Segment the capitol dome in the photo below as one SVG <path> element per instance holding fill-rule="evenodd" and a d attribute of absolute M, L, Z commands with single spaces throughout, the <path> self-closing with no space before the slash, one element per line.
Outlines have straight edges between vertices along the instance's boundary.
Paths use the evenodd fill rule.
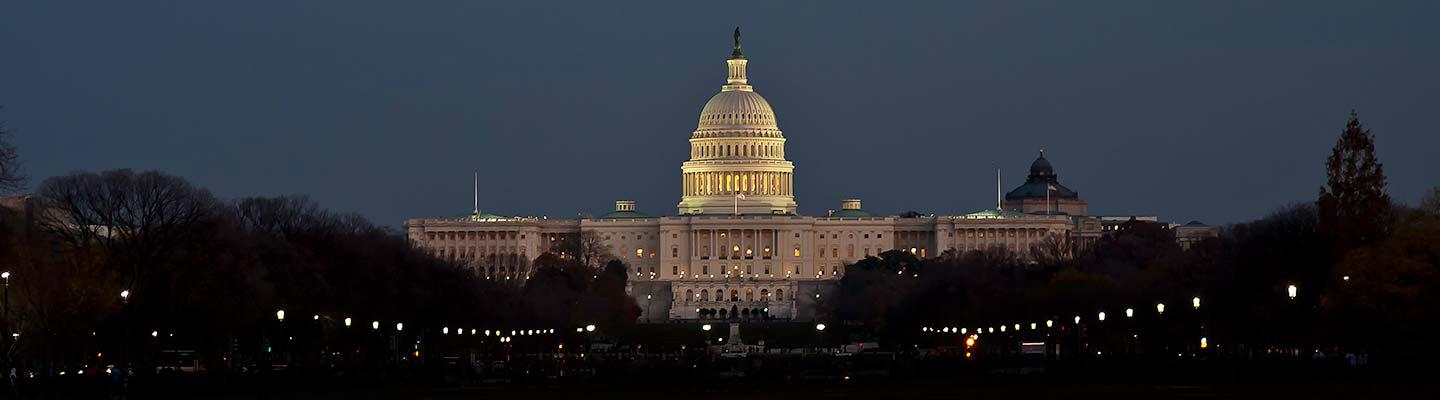
<path fill-rule="evenodd" d="M 767 101 L 760 95 L 752 90 L 733 90 L 719 92 L 708 101 L 701 112 L 698 125 L 698 129 L 707 129 L 737 127 L 777 128 L 775 113 Z"/>
<path fill-rule="evenodd" d="M 749 84 L 747 70 L 748 61 L 741 51 L 740 34 L 737 28 L 731 57 L 726 61 L 727 69 L 725 85 L 707 101 L 700 114 L 697 126 L 690 138 L 690 159 L 682 164 L 682 199 L 678 206 L 679 214 L 752 214 L 781 215 L 794 214 L 796 209 L 793 191 L 793 163 L 785 159 L 785 138 L 777 123 L 775 113 L 768 102 Z"/>

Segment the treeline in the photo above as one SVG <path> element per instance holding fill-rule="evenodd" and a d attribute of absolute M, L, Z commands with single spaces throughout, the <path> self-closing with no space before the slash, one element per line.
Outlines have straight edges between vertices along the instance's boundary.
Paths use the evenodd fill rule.
<path fill-rule="evenodd" d="M 282 346 L 295 355 L 360 349 L 337 348 L 333 330 L 350 317 L 356 329 L 367 329 L 377 320 L 387 329 L 403 322 L 415 336 L 443 326 L 489 329 L 568 329 L 601 319 L 617 325 L 626 320 L 609 314 L 639 311 L 624 306 L 625 267 L 617 263 L 604 275 L 570 261 L 542 255 L 534 277 L 522 286 L 486 280 L 465 267 L 414 249 L 401 233 L 375 225 L 357 215 L 328 212 L 306 197 L 254 197 L 225 202 L 183 179 L 158 172 L 115 171 L 80 173 L 46 179 L 23 207 L 5 209 L 0 217 L 0 270 L 9 271 L 8 331 L 21 333 L 8 342 L 6 359 L 29 368 L 115 364 L 122 351 L 128 352 L 132 363 L 143 366 L 161 348 L 195 350 L 211 369 L 249 364 Z M 277 321 L 278 310 L 286 310 L 287 321 Z M 295 363 L 320 362 L 296 356 Z"/>
<path fill-rule="evenodd" d="M 1134 220 L 1094 243 L 1077 249 L 1055 240 L 1037 247 L 1025 257 L 1002 250 L 947 254 L 923 261 L 898 250 L 869 257 L 848 268 L 841 284 L 841 297 L 826 310 L 836 318 L 861 327 L 864 334 L 898 343 L 937 341 L 927 328 L 966 328 L 966 332 L 992 327 L 1053 323 L 1077 337 L 1091 335 L 1070 345 L 1118 348 L 1197 349 L 1201 339 L 1222 345 L 1226 355 L 1257 356 L 1268 351 L 1307 354 L 1316 350 L 1380 353 L 1394 358 L 1439 354 L 1430 338 L 1440 327 L 1440 189 L 1424 197 L 1415 209 L 1392 203 L 1385 191 L 1384 171 L 1374 154 L 1373 137 L 1352 114 L 1325 165 L 1328 178 L 1315 202 L 1286 207 L 1260 220 L 1225 227 L 1219 236 L 1183 249 L 1167 226 Z M 1141 341 L 1135 329 L 1100 329 L 1099 312 L 1106 312 L 1111 325 L 1145 326 L 1149 337 Z M 1167 318 L 1158 313 L 1160 304 L 1167 305 Z M 1132 309 L 1137 316 L 1126 317 L 1125 309 Z"/>
<path fill-rule="evenodd" d="M 850 265 L 841 282 L 840 295 L 830 311 L 836 319 L 860 326 L 865 334 L 895 343 L 936 343 L 935 337 L 923 328 L 990 328 L 1051 321 L 1073 330 L 1075 315 L 1091 330 L 1102 311 L 1112 324 L 1125 323 L 1127 307 L 1148 323 L 1158 323 L 1157 305 L 1164 304 L 1170 317 L 1147 342 L 1174 349 L 1196 348 L 1200 336 L 1247 356 L 1258 356 L 1266 350 L 1296 349 L 1367 352 L 1401 356 L 1435 353 L 1430 338 L 1440 327 L 1440 192 L 1428 196 L 1422 208 L 1395 208 L 1392 227 L 1384 237 L 1345 251 L 1336 251 L 1335 239 L 1320 229 L 1318 209 L 1310 205 L 1289 206 L 1261 220 L 1227 227 L 1220 236 L 1184 249 L 1176 242 L 1171 231 L 1161 224 L 1134 221 L 1069 258 L 1047 260 L 1046 255 L 1032 254 L 1027 257 L 1002 250 L 949 253 L 933 259 L 921 260 L 906 252 L 892 251 Z M 1104 341 L 1121 341 L 1093 336 L 1097 348 Z M 1290 298 L 1289 286 L 1296 286 L 1296 297 Z M 1202 301 L 1198 310 L 1192 306 L 1196 296 Z"/>

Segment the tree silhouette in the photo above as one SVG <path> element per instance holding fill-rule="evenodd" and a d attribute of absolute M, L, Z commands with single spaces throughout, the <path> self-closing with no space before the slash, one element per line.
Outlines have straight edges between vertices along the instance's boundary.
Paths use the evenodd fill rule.
<path fill-rule="evenodd" d="M 22 172 L 16 147 L 10 142 L 9 135 L 11 131 L 7 129 L 2 120 L 0 122 L 0 190 L 18 190 L 24 187 L 26 179 Z"/>
<path fill-rule="evenodd" d="M 1391 199 L 1385 191 L 1386 181 L 1382 165 L 1374 155 L 1374 136 L 1362 126 L 1353 110 L 1346 125 L 1326 162 L 1327 182 L 1321 189 L 1318 202 L 1321 231 L 1329 235 L 1339 252 L 1382 239 L 1389 230 L 1391 215 Z"/>

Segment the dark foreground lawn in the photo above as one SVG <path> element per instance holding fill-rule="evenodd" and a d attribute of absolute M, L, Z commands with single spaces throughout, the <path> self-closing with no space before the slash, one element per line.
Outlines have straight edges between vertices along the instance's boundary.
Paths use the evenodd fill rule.
<path fill-rule="evenodd" d="M 641 386 L 616 387 L 612 385 L 506 386 L 459 388 L 421 388 L 295 393 L 260 397 L 254 394 L 238 395 L 218 395 L 186 398 L 238 399 L 512 399 L 746 399 L 1006 399 L 1264 399 L 1300 400 L 1329 399 L 1362 400 L 1393 399 L 1433 399 L 1440 395 L 1440 387 L 1432 385 L 1377 384 L 1283 384 L 1120 385 L 1022 384 L 950 384 L 938 382 L 892 384 L 872 382 L 861 384 L 826 384 L 806 383 L 786 385 L 763 384 L 707 385 L 687 388 L 667 385 L 648 388 Z"/>

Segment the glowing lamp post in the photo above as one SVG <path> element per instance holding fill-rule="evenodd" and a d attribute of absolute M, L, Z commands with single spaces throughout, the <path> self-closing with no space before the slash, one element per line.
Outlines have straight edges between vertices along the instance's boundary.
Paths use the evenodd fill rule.
<path fill-rule="evenodd" d="M 1106 313 L 1102 311 L 1103 312 L 1099 312 L 1097 316 L 1099 321 L 1103 322 L 1106 318 Z"/>
<path fill-rule="evenodd" d="M 1198 310 L 1200 308 L 1201 300 L 1199 296 L 1192 298 L 1192 305 L 1194 309 Z"/>
<path fill-rule="evenodd" d="M 1134 309 L 1132 308 L 1126 308 L 1125 312 L 1126 318 L 1132 318 L 1134 315 Z"/>
<path fill-rule="evenodd" d="M 278 321 L 282 321 L 283 322 L 285 318 L 285 312 L 282 308 L 281 310 L 277 310 L 275 314 Z"/>
<path fill-rule="evenodd" d="M 1292 284 L 1287 287 L 1288 297 L 1292 300 L 1296 298 L 1298 293 L 1298 289 L 1296 285 Z"/>
<path fill-rule="evenodd" d="M 815 325 L 815 330 L 818 331 L 823 331 L 826 329 L 826 325 L 822 323 L 820 323 Z"/>
<path fill-rule="evenodd" d="M 1165 305 L 1162 303 L 1157 303 L 1156 308 L 1157 314 L 1163 314 L 1165 311 Z"/>

